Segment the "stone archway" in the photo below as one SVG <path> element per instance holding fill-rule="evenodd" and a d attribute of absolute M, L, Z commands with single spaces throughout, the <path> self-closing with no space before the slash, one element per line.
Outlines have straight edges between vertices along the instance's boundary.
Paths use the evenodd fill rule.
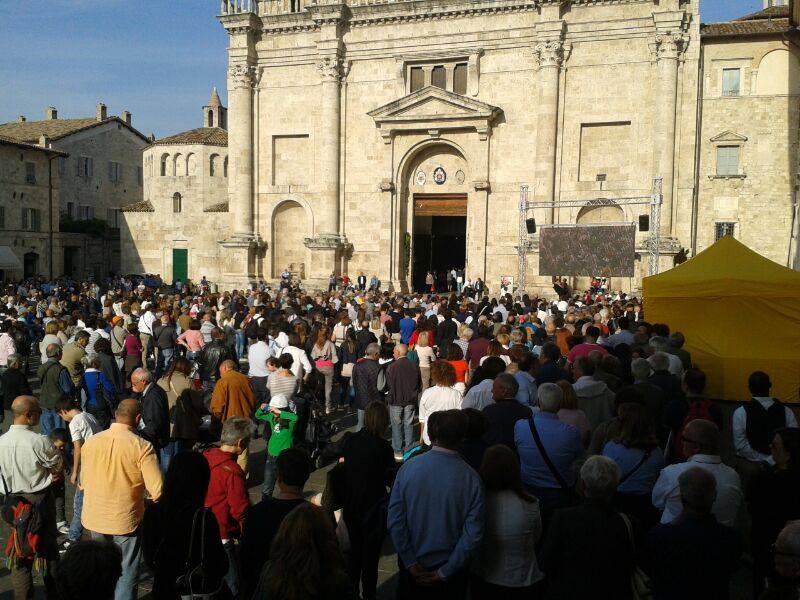
<path fill-rule="evenodd" d="M 400 171 L 400 223 L 402 228 L 400 261 L 401 265 L 401 276 L 412 289 L 423 290 L 427 271 L 438 272 L 440 276 L 436 290 L 442 288 L 446 277 L 441 275 L 451 268 L 464 269 L 466 265 L 467 231 L 467 210 L 469 195 L 468 183 L 472 180 L 467 159 L 459 148 L 445 141 L 436 141 L 421 146 L 409 154 Z M 406 234 L 410 235 L 410 248 L 407 247 Z"/>
<path fill-rule="evenodd" d="M 609 201 L 609 204 L 600 205 L 586 206 L 582 207 L 578 214 L 576 221 L 578 225 L 606 223 L 620 223 L 625 221 L 625 215 L 623 210 L 620 206 Z"/>
<path fill-rule="evenodd" d="M 299 202 L 288 200 L 279 204 L 273 212 L 272 219 L 272 277 L 276 279 L 285 268 L 298 272 L 301 278 L 305 278 L 306 264 L 306 248 L 303 241 L 310 231 L 307 211 Z"/>

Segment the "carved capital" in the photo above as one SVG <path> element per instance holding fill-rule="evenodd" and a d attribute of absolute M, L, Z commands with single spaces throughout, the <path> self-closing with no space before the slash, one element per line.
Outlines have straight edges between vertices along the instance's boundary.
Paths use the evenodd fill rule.
<path fill-rule="evenodd" d="M 232 65 L 229 69 L 228 73 L 233 89 L 252 89 L 256 83 L 257 79 L 257 71 L 254 66 L 242 63 Z"/>
<path fill-rule="evenodd" d="M 534 56 L 538 64 L 538 68 L 561 68 L 565 62 L 568 52 L 568 47 L 562 40 L 552 40 L 538 43 L 533 47 Z"/>
<path fill-rule="evenodd" d="M 394 183 L 388 179 L 383 179 L 380 183 L 380 190 L 383 192 L 393 192 L 395 189 Z"/>
<path fill-rule="evenodd" d="M 484 191 L 488 192 L 490 189 L 490 183 L 487 181 L 473 181 L 473 186 L 476 191 Z"/>
<path fill-rule="evenodd" d="M 676 32 L 657 33 L 650 46 L 655 60 L 676 60 L 682 57 L 688 45 L 688 36 L 682 33 Z"/>
<path fill-rule="evenodd" d="M 332 81 L 337 83 L 341 81 L 343 75 L 342 70 L 342 60 L 337 56 L 326 56 L 319 59 L 317 63 L 317 68 L 324 83 Z"/>

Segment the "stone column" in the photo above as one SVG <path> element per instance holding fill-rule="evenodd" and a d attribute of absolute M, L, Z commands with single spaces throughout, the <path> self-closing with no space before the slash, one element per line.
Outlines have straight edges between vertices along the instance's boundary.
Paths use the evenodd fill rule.
<path fill-rule="evenodd" d="M 660 219 L 660 233 L 664 236 L 673 236 L 673 197 L 676 137 L 676 115 L 679 57 L 684 48 L 684 37 L 679 33 L 658 33 L 655 38 L 655 48 L 658 78 L 657 83 L 655 132 L 655 147 L 653 172 L 654 176 L 663 178 L 663 200 Z"/>
<path fill-rule="evenodd" d="M 253 90 L 255 69 L 252 65 L 240 63 L 231 66 L 229 70 L 229 109 L 228 113 L 229 147 L 229 211 L 234 217 L 233 236 L 242 239 L 252 239 L 254 231 L 253 210 Z"/>
<path fill-rule="evenodd" d="M 321 154 L 319 180 L 320 198 L 314 209 L 315 226 L 314 231 L 315 235 L 335 236 L 339 234 L 339 197 L 341 101 L 340 97 L 341 69 L 341 59 L 337 56 L 325 56 L 319 60 L 317 67 L 322 78 L 321 99 L 320 150 Z"/>
<path fill-rule="evenodd" d="M 540 42 L 533 49 L 539 64 L 538 81 L 538 103 L 536 108 L 538 115 L 537 134 L 535 152 L 535 174 L 534 197 L 537 202 L 555 202 L 555 183 L 560 74 L 564 58 L 564 43 L 559 40 Z M 554 208 L 544 209 L 546 225 L 554 222 Z"/>

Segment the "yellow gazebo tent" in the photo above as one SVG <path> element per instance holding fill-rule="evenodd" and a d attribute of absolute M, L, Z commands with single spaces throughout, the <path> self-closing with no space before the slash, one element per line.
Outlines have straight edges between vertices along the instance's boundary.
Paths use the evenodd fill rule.
<path fill-rule="evenodd" d="M 643 284 L 644 311 L 648 323 L 667 323 L 672 331 L 681 331 L 686 337 L 686 349 L 691 352 L 693 363 L 704 371 L 708 378 L 707 392 L 710 397 L 728 400 L 746 400 L 749 396 L 746 380 L 752 371 L 761 370 L 769 374 L 773 383 L 772 395 L 786 402 L 799 403 L 798 391 L 800 384 L 800 273 L 777 264 L 749 249 L 733 238 L 726 236 L 690 260 L 662 274 L 645 278 Z"/>

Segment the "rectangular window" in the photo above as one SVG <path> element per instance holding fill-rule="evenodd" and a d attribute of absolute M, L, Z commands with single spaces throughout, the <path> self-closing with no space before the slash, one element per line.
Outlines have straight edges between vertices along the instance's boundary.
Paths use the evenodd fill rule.
<path fill-rule="evenodd" d="M 424 72 L 422 67 L 412 67 L 410 70 L 410 92 L 414 92 L 419 90 L 424 87 Z"/>
<path fill-rule="evenodd" d="M 67 202 L 66 205 L 66 214 L 69 219 L 74 219 L 75 217 L 75 206 L 73 202 Z"/>
<path fill-rule="evenodd" d="M 22 208 L 21 221 L 21 229 L 27 231 L 40 231 L 40 212 L 38 209 L 26 208 Z"/>
<path fill-rule="evenodd" d="M 735 232 L 735 222 L 716 222 L 715 225 L 715 242 L 726 236 L 734 236 Z"/>
<path fill-rule="evenodd" d="M 738 68 L 729 68 L 727 69 L 723 69 L 722 88 L 722 95 L 731 97 L 740 95 L 740 84 L 741 70 Z"/>
<path fill-rule="evenodd" d="M 114 228 L 119 228 L 119 224 L 120 210 L 115 208 L 108 208 L 107 211 L 107 223 L 109 227 Z"/>
<path fill-rule="evenodd" d="M 5 229 L 5 207 L 0 206 L 0 229 Z"/>
<path fill-rule="evenodd" d="M 26 162 L 25 165 L 26 171 L 26 175 L 25 179 L 26 183 L 31 184 L 36 184 L 36 166 L 34 162 Z"/>
<path fill-rule="evenodd" d="M 465 95 L 467 92 L 467 64 L 465 63 L 455 64 L 454 73 L 453 91 L 458 94 Z"/>
<path fill-rule="evenodd" d="M 116 183 L 121 182 L 122 178 L 122 166 L 119 162 L 109 161 L 109 181 Z"/>
<path fill-rule="evenodd" d="M 739 168 L 740 150 L 740 146 L 718 146 L 716 150 L 717 165 L 716 172 L 717 176 L 735 176 L 740 174 Z"/>
<path fill-rule="evenodd" d="M 66 174 L 67 158 L 65 157 L 59 157 L 58 161 L 59 167 L 58 166 L 59 175 L 62 176 Z"/>
<path fill-rule="evenodd" d="M 79 208 L 79 220 L 87 220 L 94 219 L 94 207 L 86 205 L 81 205 Z"/>
<path fill-rule="evenodd" d="M 446 89 L 446 70 L 444 66 L 441 65 L 433 67 L 431 75 L 431 85 L 442 89 Z"/>
<path fill-rule="evenodd" d="M 93 159 L 90 157 L 79 157 L 77 161 L 77 176 L 85 178 L 93 178 Z"/>

